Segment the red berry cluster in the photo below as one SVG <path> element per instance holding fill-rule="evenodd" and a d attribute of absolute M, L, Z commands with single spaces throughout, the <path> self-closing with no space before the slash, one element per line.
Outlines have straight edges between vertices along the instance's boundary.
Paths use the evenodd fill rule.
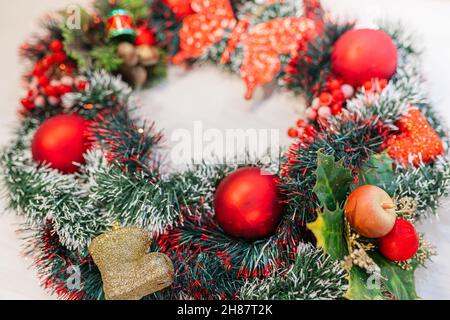
<path fill-rule="evenodd" d="M 365 82 L 364 81 L 363 87 L 366 93 L 370 92 L 373 93 L 380 93 L 385 89 L 388 84 L 388 80 L 384 79 L 383 79 L 374 78 Z"/>
<path fill-rule="evenodd" d="M 305 140 L 309 139 L 314 137 L 316 133 L 316 129 L 313 125 L 309 124 L 303 119 L 299 118 L 297 122 L 297 126 L 298 127 L 294 128 L 293 127 L 288 129 L 288 133 L 289 137 L 294 138 L 299 138 Z"/>
<path fill-rule="evenodd" d="M 310 127 L 314 128 L 313 123 L 320 122 L 325 125 L 327 120 L 332 116 L 340 114 L 345 106 L 346 100 L 352 97 L 354 93 L 354 88 L 351 86 L 338 79 L 329 79 L 327 83 L 325 90 L 320 93 L 312 102 L 310 106 L 306 110 L 306 120 L 300 118 L 297 122 L 297 127 L 301 129 L 308 128 L 307 132 L 311 132 Z M 301 137 L 303 134 L 302 130 L 291 128 L 288 131 L 288 135 L 293 138 Z"/>
<path fill-rule="evenodd" d="M 48 104 L 52 105 L 56 105 L 60 103 L 62 95 L 77 90 L 85 90 L 88 82 L 83 78 L 75 78 L 74 73 L 74 65 L 69 60 L 63 49 L 63 43 L 59 40 L 52 40 L 47 48 L 42 48 L 48 52 L 35 63 L 33 70 L 26 76 L 27 82 L 25 86 L 28 90 L 27 96 L 21 100 L 21 102 L 26 111 L 31 111 L 38 107 L 44 107 Z"/>
<path fill-rule="evenodd" d="M 329 79 L 327 83 L 325 90 L 318 94 L 318 95 L 312 102 L 305 112 L 306 120 L 300 119 L 296 122 L 299 128 L 305 128 L 305 126 L 311 126 L 311 124 L 318 123 L 326 125 L 328 120 L 331 116 L 335 116 L 342 113 L 345 108 L 347 100 L 353 97 L 355 92 L 355 88 L 340 79 Z M 377 96 L 385 89 L 388 84 L 388 80 L 383 79 L 374 78 L 366 82 L 361 86 L 368 100 Z M 288 133 L 289 137 L 297 138 L 302 136 L 302 132 L 295 128 L 289 128 Z"/>

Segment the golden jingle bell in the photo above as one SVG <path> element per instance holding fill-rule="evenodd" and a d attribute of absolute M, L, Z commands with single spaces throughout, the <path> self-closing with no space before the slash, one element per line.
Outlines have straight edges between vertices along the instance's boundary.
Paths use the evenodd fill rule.
<path fill-rule="evenodd" d="M 142 46 L 138 46 L 136 51 L 139 58 L 139 63 L 145 66 L 152 66 L 157 64 L 160 59 L 160 55 L 159 50 L 155 47 L 150 46 L 146 45 L 140 45 Z"/>
<path fill-rule="evenodd" d="M 174 269 L 171 260 L 165 255 L 161 253 L 147 253 L 151 241 L 149 236 L 143 229 L 135 227 L 125 227 L 123 228 L 113 227 L 113 230 L 105 233 L 95 238 L 91 243 L 89 247 L 89 252 L 101 273 L 106 300 L 137 300 L 170 286 L 173 282 Z"/>

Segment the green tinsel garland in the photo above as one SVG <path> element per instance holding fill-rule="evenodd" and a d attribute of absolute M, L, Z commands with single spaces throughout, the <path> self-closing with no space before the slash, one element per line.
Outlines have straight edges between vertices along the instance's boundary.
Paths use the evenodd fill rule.
<path fill-rule="evenodd" d="M 32 229 L 28 252 L 36 258 L 38 268 L 45 281 L 58 284 L 56 292 L 68 298 L 103 299 L 99 272 L 88 256 L 87 247 L 92 239 L 110 228 L 114 221 L 143 227 L 160 240 L 153 244 L 152 251 L 171 249 L 171 235 L 177 235 L 179 250 L 172 253 L 177 273 L 174 289 L 165 290 L 147 298 L 172 298 L 323 299 L 340 298 L 348 286 L 341 266 L 322 251 L 298 242 L 312 240 L 303 224 L 314 219 L 319 204 L 313 192 L 318 151 L 331 155 L 356 172 L 380 150 L 387 130 L 395 130 L 395 123 L 409 104 L 417 105 L 441 137 L 447 142 L 446 132 L 424 94 L 418 60 L 419 54 L 399 27 L 385 26 L 399 47 L 401 62 L 396 76 L 373 105 L 367 105 L 361 92 L 348 104 L 348 109 L 359 116 L 351 121 L 338 118 L 311 143 L 295 145 L 282 160 L 281 185 L 288 206 L 279 231 L 273 237 L 252 243 L 236 240 L 225 235 L 212 219 L 214 191 L 221 179 L 241 165 L 263 165 L 250 161 L 233 165 L 198 165 L 170 176 L 159 170 L 158 145 L 161 137 L 152 125 L 147 125 L 132 116 L 136 107 L 131 88 L 115 76 L 105 71 L 85 72 L 90 85 L 88 91 L 65 95 L 63 104 L 66 112 L 76 112 L 95 122 L 93 134 L 99 145 L 86 155 L 86 163 L 77 175 L 64 175 L 47 167 L 36 166 L 30 154 L 30 139 L 41 122 L 50 116 L 61 112 L 63 108 L 46 107 L 29 115 L 16 132 L 17 139 L 2 154 L 1 167 L 11 208 L 27 219 L 27 230 Z M 446 194 L 450 181 L 450 166 L 444 157 L 432 164 L 408 169 L 397 166 L 395 173 L 395 198 L 412 197 L 417 203 L 421 216 L 436 212 L 440 197 Z M 322 76 L 330 72 L 330 48 L 338 36 L 353 25 L 328 24 L 324 36 L 310 43 L 308 54 L 316 58 L 305 66 L 306 73 L 287 85 L 278 74 L 278 82 L 296 92 L 310 92 L 321 85 Z M 178 50 L 177 34 L 180 24 L 162 1 L 129 0 L 121 3 L 136 16 L 145 18 L 144 10 L 154 8 L 148 17 L 163 48 L 172 53 Z M 269 6 L 252 23 L 259 23 L 272 18 L 297 15 L 300 9 L 293 1 Z M 78 260 L 83 281 L 82 290 L 63 289 L 68 276 L 60 272 Z M 68 46 L 77 47 L 76 37 L 65 29 L 52 24 L 47 27 L 57 38 L 65 37 Z M 227 41 L 228 32 L 223 40 L 212 46 L 201 60 L 218 61 Z M 258 7 L 254 2 L 234 1 L 233 6 L 238 15 L 254 11 Z M 238 47 L 227 66 L 232 72 L 238 72 L 242 59 L 242 48 Z M 103 16 L 111 9 L 109 1 L 99 0 L 96 7 Z M 102 52 L 95 60 L 103 60 L 110 66 L 119 62 Z M 199 279 L 200 287 L 192 292 L 185 291 L 192 279 Z M 113 153 L 108 148 L 111 142 L 116 146 Z M 81 63 L 86 57 L 72 57 Z M 94 108 L 83 108 L 86 103 L 92 104 Z M 204 251 L 192 255 L 199 247 Z M 33 51 L 26 54 L 33 59 Z M 354 151 L 348 153 L 349 144 Z"/>

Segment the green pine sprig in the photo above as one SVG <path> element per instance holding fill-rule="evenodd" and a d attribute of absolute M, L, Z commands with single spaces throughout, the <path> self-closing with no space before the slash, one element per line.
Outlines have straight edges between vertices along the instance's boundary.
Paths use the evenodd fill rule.
<path fill-rule="evenodd" d="M 243 286 L 240 292 L 240 299 L 249 300 L 324 300 L 341 299 L 347 288 L 346 272 L 342 268 L 341 264 L 334 260 L 320 249 L 317 249 L 310 245 L 306 244 L 299 247 L 295 260 L 288 268 L 278 271 L 277 274 L 266 279 L 250 281 Z"/>

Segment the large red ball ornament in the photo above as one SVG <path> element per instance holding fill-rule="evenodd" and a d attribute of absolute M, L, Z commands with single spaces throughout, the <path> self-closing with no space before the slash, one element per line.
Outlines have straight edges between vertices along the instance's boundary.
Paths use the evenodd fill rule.
<path fill-rule="evenodd" d="M 411 223 L 403 219 L 397 218 L 393 230 L 385 236 L 379 239 L 379 249 L 382 254 L 387 258 L 393 261 L 404 261 L 414 257 L 419 247 L 419 238 L 415 228 Z"/>
<path fill-rule="evenodd" d="M 40 163 L 47 163 L 53 168 L 65 173 L 75 173 L 79 168 L 74 163 L 85 164 L 84 154 L 88 148 L 88 144 L 85 135 L 87 127 L 86 121 L 79 115 L 73 114 L 71 115 L 58 115 L 48 119 L 42 123 L 36 132 L 32 142 L 32 151 L 33 159 Z"/>
<path fill-rule="evenodd" d="M 343 34 L 338 40 L 333 48 L 331 60 L 333 71 L 340 76 L 344 78 L 346 82 L 358 86 L 373 78 L 386 79 L 390 79 L 396 71 L 398 58 L 397 48 L 392 39 L 387 33 L 381 30 L 365 29 L 353 29 Z"/>
<path fill-rule="evenodd" d="M 275 176 L 259 168 L 251 167 L 246 167 L 237 170 L 222 180 L 217 189 L 215 195 L 214 204 L 216 219 L 225 232 L 235 237 L 248 240 L 254 240 L 263 238 L 272 235 L 275 231 L 280 221 L 283 209 L 278 191 L 278 185 Z"/>

